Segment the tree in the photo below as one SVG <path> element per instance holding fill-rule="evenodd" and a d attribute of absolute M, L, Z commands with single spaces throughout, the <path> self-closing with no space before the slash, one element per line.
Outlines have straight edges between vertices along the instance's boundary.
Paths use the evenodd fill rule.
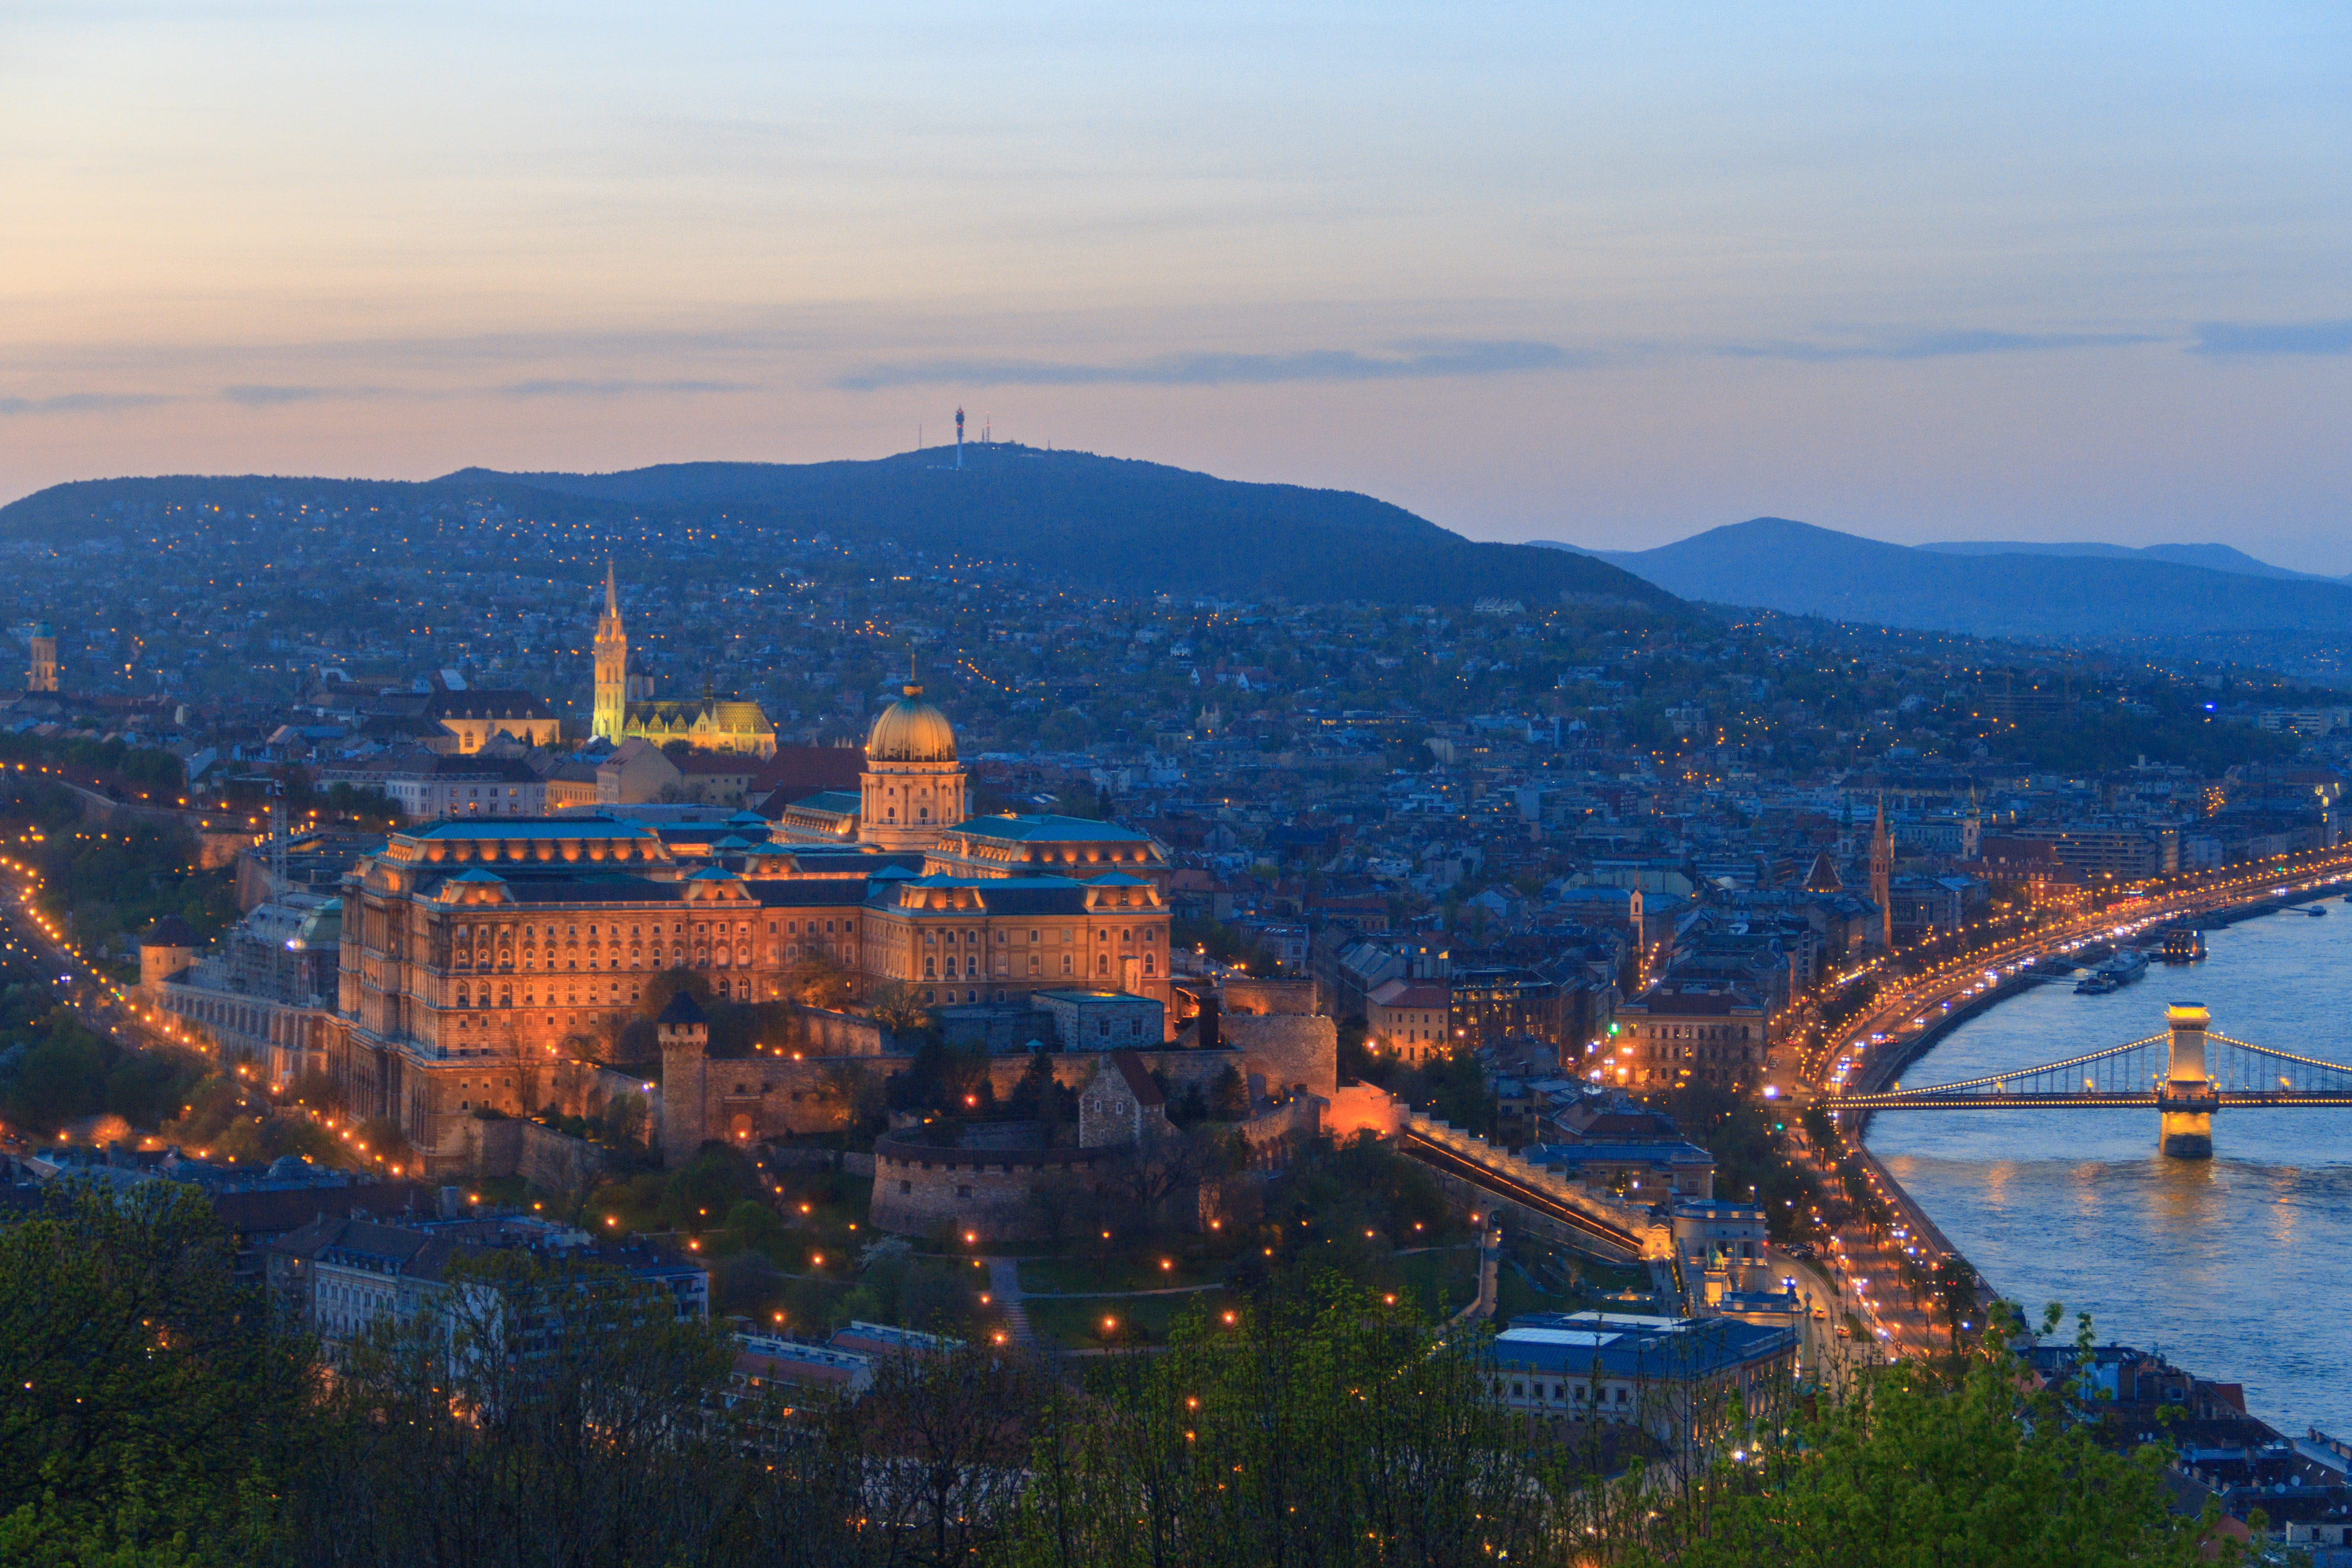
<path fill-rule="evenodd" d="M 1799 1410 L 1757 1432 L 1738 1460 L 1719 1452 L 1706 1484 L 1666 1517 L 1639 1560 L 1705 1568 L 1769 1563 L 1791 1568 L 1874 1568 L 1929 1560 L 1958 1568 L 2098 1568 L 2107 1564 L 2191 1564 L 2216 1515 L 2192 1521 L 2169 1514 L 2165 1447 L 2151 1444 L 2122 1456 L 2099 1447 L 2095 1425 L 2074 1418 L 2068 1404 L 2087 1398 L 2086 1385 L 2038 1388 L 2000 1335 L 1954 1381 L 1912 1362 L 1901 1363 L 1810 1416 Z M 2089 1321 L 2083 1319 L 2081 1344 L 2088 1351 Z M 2054 1306 L 2042 1331 L 2056 1327 Z"/>
<path fill-rule="evenodd" d="M 68 1183 L 51 1188 L 40 1216 L 0 1232 L 0 1515 L 14 1534 L 13 1562 L 80 1542 L 72 1558 L 110 1562 L 97 1548 L 123 1552 L 122 1562 L 172 1562 L 153 1552 L 173 1548 L 192 1562 L 267 1560 L 277 1526 L 270 1497 L 292 1464 L 292 1441 L 312 1371 L 305 1341 L 268 1333 L 257 1301 L 231 1283 L 232 1246 L 206 1200 L 192 1187 L 154 1181 L 125 1190 Z"/>
<path fill-rule="evenodd" d="M 894 1036 L 909 1037 L 931 1031 L 934 1027 L 934 1019 L 913 988 L 899 981 L 890 980 L 878 984 L 868 1002 L 867 1014 L 876 1023 Z"/>
<path fill-rule="evenodd" d="M 803 947 L 803 956 L 793 964 L 782 981 L 785 996 L 803 1005 L 828 1010 L 840 1010 L 855 997 L 855 978 L 836 962 Z"/>
<path fill-rule="evenodd" d="M 961 1342 L 937 1354 L 887 1356 L 876 1369 L 874 1384 L 854 1409 L 854 1426 L 867 1451 L 896 1461 L 878 1468 L 867 1501 L 879 1533 L 903 1535 L 915 1548 L 913 1561 L 941 1566 L 981 1560 L 1012 1530 L 1021 1496 L 1029 1415 L 1053 1375 L 1011 1347 Z"/>

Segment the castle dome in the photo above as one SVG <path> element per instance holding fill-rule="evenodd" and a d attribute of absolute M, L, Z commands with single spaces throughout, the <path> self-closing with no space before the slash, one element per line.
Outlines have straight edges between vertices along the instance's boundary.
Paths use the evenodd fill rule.
<path fill-rule="evenodd" d="M 868 736 L 866 750 L 867 763 L 950 763 L 958 759 L 953 728 L 940 709 L 921 700 L 922 687 L 911 682 L 903 688 L 904 696 L 878 715 Z"/>

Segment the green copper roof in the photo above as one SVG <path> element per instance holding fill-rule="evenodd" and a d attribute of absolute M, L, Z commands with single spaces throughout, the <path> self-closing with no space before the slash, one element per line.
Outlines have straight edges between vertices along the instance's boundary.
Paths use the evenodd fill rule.
<path fill-rule="evenodd" d="M 1050 815 L 971 817 L 949 831 L 979 838 L 1022 842 L 1144 842 L 1150 837 L 1145 833 L 1116 824 Z"/>
<path fill-rule="evenodd" d="M 627 838 L 651 840 L 658 837 L 650 829 L 637 824 L 604 816 L 569 817 L 474 817 L 451 818 L 401 831 L 398 836 L 418 841 L 435 840 L 596 839 Z"/>

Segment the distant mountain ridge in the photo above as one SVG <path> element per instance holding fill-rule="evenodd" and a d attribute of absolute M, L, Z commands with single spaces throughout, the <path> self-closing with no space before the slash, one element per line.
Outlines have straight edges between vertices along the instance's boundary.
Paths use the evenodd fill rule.
<path fill-rule="evenodd" d="M 822 531 L 850 541 L 892 540 L 908 549 L 1016 561 L 1077 584 L 1115 591 L 1231 598 L 1466 605 L 1483 598 L 1517 599 L 1535 607 L 1568 597 L 1672 609 L 1672 594 L 1599 559 L 1526 545 L 1474 542 L 1394 505 L 1356 492 L 1230 480 L 1160 464 L 1001 444 L 966 446 L 960 471 L 950 448 L 934 447 L 878 459 L 798 465 L 716 462 L 670 464 L 611 474 L 509 473 L 469 468 L 426 482 L 192 477 L 86 481 L 53 487 L 0 509 L 0 534 L 104 525 L 116 500 L 217 500 L 223 494 L 314 496 L 339 505 L 417 505 L 451 498 L 493 500 L 519 513 L 579 521 L 623 505 L 635 511 L 762 524 L 804 537 Z"/>
<path fill-rule="evenodd" d="M 2291 574 L 2242 556 L 2261 572 L 2206 565 L 2210 551 L 2241 556 L 2228 546 L 2173 546 L 2130 552 L 2122 547 L 2004 549 L 1991 545 L 1904 547 L 1785 519 L 1759 518 L 1716 528 L 1655 550 L 1591 552 L 1685 598 L 1902 627 L 2024 637 L 2110 637 L 2155 632 L 2284 630 L 2352 631 L 2352 584 Z M 2154 552 L 2191 552 L 2192 564 Z"/>
<path fill-rule="evenodd" d="M 2170 543 L 2132 547 L 2097 542 L 1944 542 L 1918 544 L 1920 550 L 1966 555 L 2027 554 L 2156 560 L 2206 569 L 2275 579 L 2327 582 L 2352 582 L 2352 574 L 2341 578 L 2292 570 L 2264 562 L 2222 543 Z"/>

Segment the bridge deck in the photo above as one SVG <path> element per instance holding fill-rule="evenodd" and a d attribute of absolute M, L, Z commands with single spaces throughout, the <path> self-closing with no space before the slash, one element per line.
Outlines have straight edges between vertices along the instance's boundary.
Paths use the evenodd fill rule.
<path fill-rule="evenodd" d="M 2161 1097 L 2154 1093 L 1990 1094 L 1937 1095 L 1931 1091 L 1906 1091 L 1897 1096 L 1863 1096 L 1824 1099 L 1820 1102 L 1825 1110 L 1857 1111 L 1982 1110 L 2153 1109 L 2193 1110 L 2315 1108 L 2352 1107 L 2352 1092 L 2221 1091 L 2207 1100 L 2192 1101 Z"/>

